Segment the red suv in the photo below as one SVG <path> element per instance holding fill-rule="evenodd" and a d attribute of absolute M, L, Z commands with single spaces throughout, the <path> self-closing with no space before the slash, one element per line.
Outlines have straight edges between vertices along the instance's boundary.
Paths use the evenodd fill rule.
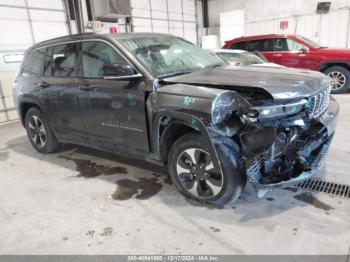
<path fill-rule="evenodd" d="M 259 51 L 270 61 L 287 67 L 302 68 L 320 71 L 332 78 L 333 78 L 334 82 L 332 89 L 332 93 L 344 93 L 348 91 L 350 86 L 350 49 L 341 49 L 324 47 L 313 41 L 304 37 L 297 35 L 285 35 L 274 34 L 270 35 L 263 35 L 237 38 L 226 42 L 223 48 L 228 49 L 239 49 L 249 51 Z"/>

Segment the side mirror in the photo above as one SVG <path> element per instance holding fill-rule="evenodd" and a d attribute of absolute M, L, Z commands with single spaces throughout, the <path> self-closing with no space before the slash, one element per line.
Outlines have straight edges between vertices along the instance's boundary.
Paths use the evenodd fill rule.
<path fill-rule="evenodd" d="M 135 69 L 132 66 L 124 64 L 113 64 L 111 65 L 105 65 L 103 68 L 103 75 L 105 79 L 123 79 L 138 78 L 142 76 L 141 74 L 137 73 Z"/>
<path fill-rule="evenodd" d="M 299 50 L 300 52 L 305 53 L 309 50 L 304 46 L 302 46 Z"/>

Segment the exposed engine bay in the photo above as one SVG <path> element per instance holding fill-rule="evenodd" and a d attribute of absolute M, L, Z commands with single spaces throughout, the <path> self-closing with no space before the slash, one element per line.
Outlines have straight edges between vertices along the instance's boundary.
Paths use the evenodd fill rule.
<path fill-rule="evenodd" d="M 241 155 L 244 162 L 247 177 L 257 189 L 285 185 L 288 181 L 292 182 L 297 178 L 301 178 L 303 173 L 305 177 L 312 175 L 312 171 L 320 168 L 333 135 L 329 136 L 327 128 L 318 120 L 325 115 L 329 104 L 330 90 L 327 88 L 316 94 L 310 97 L 296 101 L 290 101 L 280 105 L 272 102 L 266 107 L 267 101 L 263 107 L 261 100 L 253 99 L 251 94 L 245 96 L 251 101 L 248 102 L 258 105 L 234 112 L 229 118 L 226 112 L 224 119 L 217 117 L 218 113 L 213 114 L 213 122 L 220 122 L 216 125 L 221 132 L 231 137 L 240 147 Z M 225 100 L 225 106 L 230 104 Z M 221 105 L 217 101 L 216 105 Z"/>

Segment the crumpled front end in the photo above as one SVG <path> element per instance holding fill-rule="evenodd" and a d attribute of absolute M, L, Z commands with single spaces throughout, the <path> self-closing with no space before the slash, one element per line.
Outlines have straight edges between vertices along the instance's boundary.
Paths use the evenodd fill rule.
<path fill-rule="evenodd" d="M 328 150 L 333 137 L 339 108 L 338 103 L 332 98 L 328 107 L 319 119 L 309 119 L 297 116 L 289 119 L 277 120 L 258 129 L 240 133 L 240 140 L 245 161 L 246 173 L 249 180 L 257 190 L 265 190 L 278 187 L 284 187 L 295 184 L 308 179 L 315 174 L 317 170 L 321 168 L 325 161 Z"/>
<path fill-rule="evenodd" d="M 225 118 L 217 118 L 218 113 L 213 111 L 212 118 L 214 125 L 210 128 L 226 136 L 230 136 L 234 142 L 239 145 L 243 163 L 245 167 L 248 180 L 258 192 L 265 192 L 270 189 L 280 187 L 286 187 L 303 181 L 314 175 L 324 164 L 329 147 L 333 137 L 340 105 L 329 95 L 329 88 L 298 101 L 290 101 L 285 104 L 271 103 L 267 106 L 262 105 L 246 107 L 229 115 L 226 109 Z"/>

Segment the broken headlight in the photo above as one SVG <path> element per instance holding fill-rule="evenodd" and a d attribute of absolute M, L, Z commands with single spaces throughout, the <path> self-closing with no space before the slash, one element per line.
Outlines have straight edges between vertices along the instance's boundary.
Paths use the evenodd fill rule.
<path fill-rule="evenodd" d="M 274 105 L 268 106 L 264 106 L 252 107 L 251 110 L 256 112 L 257 119 L 262 120 L 267 119 L 276 118 L 288 115 L 293 115 L 298 113 L 304 110 L 308 102 L 305 98 L 296 102 L 291 103 L 287 104 Z"/>

